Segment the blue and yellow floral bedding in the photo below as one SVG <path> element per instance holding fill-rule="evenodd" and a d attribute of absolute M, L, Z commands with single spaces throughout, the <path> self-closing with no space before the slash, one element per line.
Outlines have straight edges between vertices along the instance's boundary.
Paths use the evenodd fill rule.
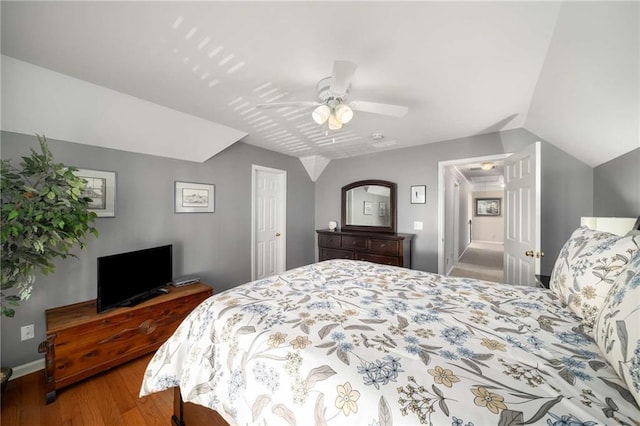
<path fill-rule="evenodd" d="M 179 385 L 184 400 L 215 409 L 230 425 L 414 425 L 421 424 L 467 426 L 534 424 L 559 425 L 640 425 L 640 410 L 626 386 L 607 362 L 591 337 L 584 332 L 580 320 L 551 290 L 491 283 L 351 260 L 331 260 L 297 268 L 279 275 L 242 285 L 211 297 L 196 308 L 150 361 L 142 383 L 141 396 Z"/>

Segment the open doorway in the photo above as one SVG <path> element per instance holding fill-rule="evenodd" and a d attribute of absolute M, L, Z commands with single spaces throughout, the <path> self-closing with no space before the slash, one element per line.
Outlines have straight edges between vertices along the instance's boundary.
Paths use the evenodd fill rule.
<path fill-rule="evenodd" d="M 503 166 L 506 153 L 502 155 L 446 161 L 439 164 L 439 195 L 440 199 L 439 224 L 439 274 L 480 279 L 499 282 L 503 282 L 504 212 L 504 173 Z"/>

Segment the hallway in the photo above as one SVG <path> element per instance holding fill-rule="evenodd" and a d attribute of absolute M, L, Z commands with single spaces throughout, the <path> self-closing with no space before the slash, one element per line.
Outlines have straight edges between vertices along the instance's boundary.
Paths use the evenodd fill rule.
<path fill-rule="evenodd" d="M 503 261 L 504 245 L 500 243 L 484 242 L 472 241 L 463 254 L 458 262 L 456 262 L 448 275 L 458 277 L 464 277 L 496 282 L 502 282 L 504 274 L 503 269 Z"/>

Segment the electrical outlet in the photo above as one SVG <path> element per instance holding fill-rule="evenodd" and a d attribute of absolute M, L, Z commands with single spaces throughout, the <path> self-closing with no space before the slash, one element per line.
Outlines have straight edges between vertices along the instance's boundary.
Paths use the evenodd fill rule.
<path fill-rule="evenodd" d="M 35 337 L 34 330 L 34 324 L 32 324 L 21 327 L 21 341 L 32 339 Z"/>
<path fill-rule="evenodd" d="M 414 227 L 413 225 L 414 230 L 422 230 L 423 228 L 423 222 L 419 221 L 414 221 Z"/>

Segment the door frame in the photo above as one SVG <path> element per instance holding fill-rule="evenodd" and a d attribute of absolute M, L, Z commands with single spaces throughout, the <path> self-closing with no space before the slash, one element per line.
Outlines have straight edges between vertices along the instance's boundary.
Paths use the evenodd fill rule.
<path fill-rule="evenodd" d="M 286 268 L 286 233 L 287 183 L 287 171 L 258 165 L 252 163 L 251 176 L 251 281 L 255 280 L 256 274 L 255 262 L 256 258 L 256 178 L 259 171 L 271 173 L 279 175 L 280 182 L 282 190 L 278 201 L 281 213 L 279 226 L 281 235 L 281 244 L 278 245 L 278 263 L 276 267 L 279 272 L 283 272 Z"/>
<path fill-rule="evenodd" d="M 511 153 L 500 154 L 477 157 L 464 158 L 452 160 L 438 161 L 438 273 L 446 276 L 445 263 L 445 250 L 444 246 L 445 220 L 445 172 L 446 168 L 450 166 L 467 164 L 472 163 L 477 163 L 485 161 L 502 160 L 511 155 Z M 454 224 L 455 227 L 460 224 Z"/>

